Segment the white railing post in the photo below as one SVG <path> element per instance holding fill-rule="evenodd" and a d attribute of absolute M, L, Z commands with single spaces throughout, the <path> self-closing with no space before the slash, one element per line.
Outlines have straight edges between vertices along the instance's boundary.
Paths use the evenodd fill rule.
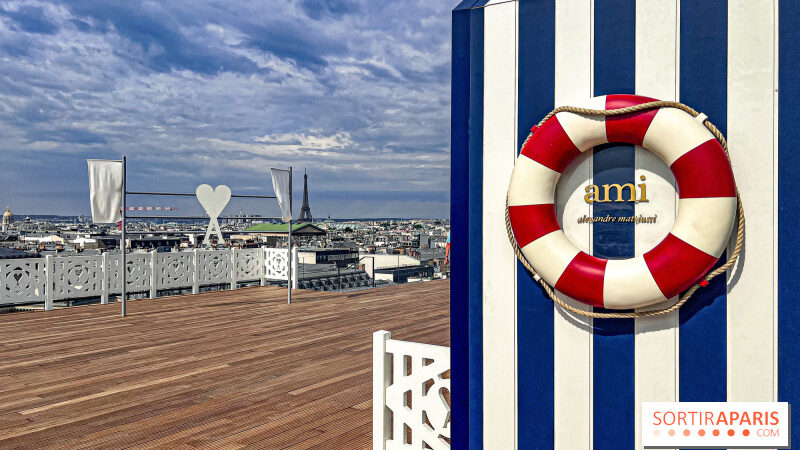
<path fill-rule="evenodd" d="M 102 283 L 101 304 L 109 304 L 110 279 L 110 273 L 111 269 L 107 251 L 102 254 L 102 270 L 103 276 Z"/>
<path fill-rule="evenodd" d="M 54 300 L 54 287 L 55 283 L 54 268 L 53 255 L 46 255 L 45 257 L 46 271 L 45 304 L 44 308 L 46 311 L 53 310 L 54 306 L 53 302 Z"/>
<path fill-rule="evenodd" d="M 259 263 L 260 269 L 260 286 L 267 286 L 266 274 L 267 248 L 265 247 L 260 247 L 259 257 L 260 259 Z"/>
<path fill-rule="evenodd" d="M 391 332 L 382 330 L 373 333 L 373 418 L 373 450 L 385 450 L 386 440 L 388 439 L 391 426 L 386 406 L 386 389 L 389 385 L 391 378 L 391 362 L 390 355 L 386 353 L 386 343 L 391 337 Z"/>
<path fill-rule="evenodd" d="M 198 249 L 193 249 L 193 269 L 192 290 L 192 294 L 199 294 L 199 287 L 200 283 L 199 278 L 200 271 L 199 270 L 199 253 Z"/>
<path fill-rule="evenodd" d="M 231 247 L 231 284 L 230 289 L 234 291 L 237 287 L 237 266 L 236 268 L 237 262 L 236 258 L 237 256 L 237 252 L 235 247 Z"/>
<path fill-rule="evenodd" d="M 298 279 L 299 265 L 298 252 L 297 247 L 293 247 L 292 254 L 290 259 L 292 266 L 292 272 L 291 270 L 292 278 L 291 282 L 292 284 L 292 289 L 298 289 Z"/>
<path fill-rule="evenodd" d="M 157 251 L 153 250 L 150 254 L 150 266 L 151 270 L 150 279 L 150 298 L 154 300 L 157 296 L 158 289 L 157 282 L 158 277 L 157 276 L 158 265 L 157 262 Z"/>

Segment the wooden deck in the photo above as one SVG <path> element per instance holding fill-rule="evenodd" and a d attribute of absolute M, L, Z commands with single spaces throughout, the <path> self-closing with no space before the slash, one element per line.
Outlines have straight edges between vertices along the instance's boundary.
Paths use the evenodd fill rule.
<path fill-rule="evenodd" d="M 294 305 L 285 304 L 286 289 L 263 287 L 128 302 L 129 317 L 119 318 L 119 305 L 94 305 L 47 312 L 30 312 L 0 315 L 0 448 L 231 448 L 354 449 L 371 447 L 371 356 L 372 332 L 383 328 L 392 331 L 394 338 L 449 346 L 449 281 L 433 281 L 341 294 L 296 290 Z"/>

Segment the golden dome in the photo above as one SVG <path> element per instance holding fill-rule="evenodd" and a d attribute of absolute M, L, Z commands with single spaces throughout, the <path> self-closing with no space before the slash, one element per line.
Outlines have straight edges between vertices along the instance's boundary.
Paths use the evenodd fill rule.
<path fill-rule="evenodd" d="M 5 225 L 9 225 L 13 223 L 14 219 L 13 215 L 10 210 L 10 206 L 9 208 L 8 206 L 2 218 L 2 224 Z"/>

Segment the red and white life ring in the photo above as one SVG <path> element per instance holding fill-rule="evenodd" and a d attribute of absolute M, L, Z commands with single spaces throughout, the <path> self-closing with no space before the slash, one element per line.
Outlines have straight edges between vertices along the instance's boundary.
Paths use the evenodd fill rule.
<path fill-rule="evenodd" d="M 701 279 L 712 267 L 724 251 L 729 240 L 737 209 L 737 191 L 731 166 L 720 144 L 702 123 L 703 115 L 696 117 L 676 108 L 663 107 L 619 116 L 585 116 L 569 112 L 559 112 L 536 129 L 523 147 L 513 170 L 508 193 L 509 218 L 515 239 L 524 256 L 543 280 L 566 295 L 589 305 L 614 309 L 638 308 L 662 302 L 679 294 Z M 561 174 L 575 157 L 594 146 L 610 142 L 628 143 L 641 146 L 659 156 L 670 168 L 675 178 L 679 195 L 677 216 L 670 232 L 658 245 L 641 256 L 627 259 L 601 259 L 583 252 L 565 235 L 557 220 L 554 202 L 556 185 Z M 632 95 L 609 95 L 593 98 L 582 106 L 593 109 L 614 109 L 654 101 L 650 98 Z"/>

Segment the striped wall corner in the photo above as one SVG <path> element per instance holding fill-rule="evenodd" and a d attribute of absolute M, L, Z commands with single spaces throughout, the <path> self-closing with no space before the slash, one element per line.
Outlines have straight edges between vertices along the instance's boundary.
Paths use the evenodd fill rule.
<path fill-rule="evenodd" d="M 800 138 L 800 33 L 792 25 L 800 22 L 800 2 L 769 0 L 465 0 L 453 10 L 452 63 L 451 303 L 452 439 L 454 448 L 487 449 L 641 449 L 639 416 L 641 401 L 793 401 L 800 398 L 800 360 L 793 343 L 800 342 L 800 243 L 794 232 L 800 207 L 800 155 L 795 149 Z M 531 128 L 556 106 L 584 103 L 588 98 L 621 93 L 680 101 L 707 115 L 727 136 L 734 173 L 746 212 L 745 251 L 734 269 L 701 290 L 680 311 L 655 319 L 586 319 L 555 306 L 516 260 L 505 230 L 505 200 L 516 158 Z M 556 193 L 556 215 L 567 236 L 585 253 L 609 259 L 642 256 L 664 238 L 672 227 L 678 207 L 675 180 L 666 164 L 638 146 L 611 142 L 580 153 L 561 175 Z M 649 203 L 585 203 L 582 192 L 586 184 L 635 183 L 645 176 Z M 581 216 L 657 216 L 656 223 L 576 223 Z M 794 423 L 800 423 L 800 407 L 793 409 Z M 574 306 L 592 308 L 568 299 Z"/>

